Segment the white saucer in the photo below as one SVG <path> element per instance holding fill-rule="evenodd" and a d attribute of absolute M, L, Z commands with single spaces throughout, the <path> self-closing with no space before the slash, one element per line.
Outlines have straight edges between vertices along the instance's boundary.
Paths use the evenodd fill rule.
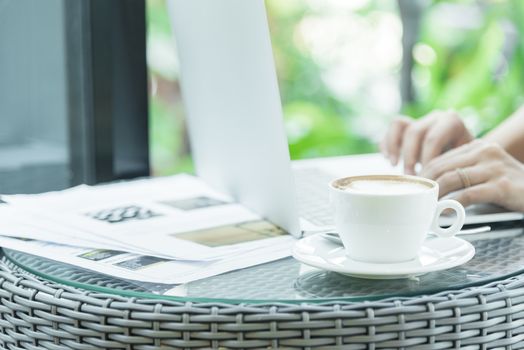
<path fill-rule="evenodd" d="M 293 256 L 302 263 L 322 269 L 361 278 L 376 279 L 398 279 L 421 275 L 429 272 L 447 269 L 461 265 L 470 260 L 475 255 L 475 248 L 468 242 L 458 237 L 446 238 L 428 238 L 424 243 L 417 258 L 408 262 L 396 263 L 369 263 L 353 260 L 346 255 L 343 246 L 335 243 L 324 238 L 321 233 L 298 240 L 293 249 Z"/>

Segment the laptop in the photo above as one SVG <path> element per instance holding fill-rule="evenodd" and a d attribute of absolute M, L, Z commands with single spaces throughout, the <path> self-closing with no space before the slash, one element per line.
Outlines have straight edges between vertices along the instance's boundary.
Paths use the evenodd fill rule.
<path fill-rule="evenodd" d="M 197 175 L 215 188 L 228 194 L 247 207 L 295 236 L 300 237 L 305 233 L 331 230 L 333 226 L 328 195 L 328 183 L 336 177 L 362 174 L 383 173 L 399 173 L 398 169 L 392 167 L 379 155 L 344 157 L 291 162 L 288 147 L 264 1 L 259 0 L 170 0 L 169 8 L 179 60 L 181 88 L 185 106 L 191 147 Z M 512 213 L 508 218 L 519 220 L 524 216 L 520 213 Z M 469 214 L 468 219 L 475 217 Z"/>

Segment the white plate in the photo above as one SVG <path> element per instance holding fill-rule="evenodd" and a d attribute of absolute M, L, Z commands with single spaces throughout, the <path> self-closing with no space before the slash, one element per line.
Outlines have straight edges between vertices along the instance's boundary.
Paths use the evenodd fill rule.
<path fill-rule="evenodd" d="M 322 269 L 336 272 L 356 277 L 372 279 L 389 279 L 406 278 L 421 275 L 429 272 L 447 269 L 461 265 L 470 260 L 475 255 L 475 248 L 468 242 L 458 237 L 446 238 L 428 238 L 424 243 L 416 259 L 400 263 L 369 263 L 353 260 L 346 255 L 343 246 L 325 239 L 321 233 L 298 240 L 293 249 L 293 256 L 302 263 Z"/>

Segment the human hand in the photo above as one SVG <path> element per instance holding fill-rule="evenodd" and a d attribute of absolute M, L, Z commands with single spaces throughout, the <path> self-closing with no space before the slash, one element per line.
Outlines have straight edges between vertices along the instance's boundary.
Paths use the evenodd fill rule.
<path fill-rule="evenodd" d="M 421 176 L 436 180 L 439 184 L 439 193 L 441 197 L 451 192 L 458 191 L 454 199 L 462 203 L 465 207 L 476 203 L 493 203 L 514 211 L 524 212 L 524 165 L 513 157 L 497 144 L 476 140 L 470 143 L 450 151 L 431 161 L 421 172 Z"/>
<path fill-rule="evenodd" d="M 402 157 L 404 165 L 404 172 L 408 174 L 415 174 L 415 165 L 419 162 L 424 166 L 433 159 L 450 149 L 458 147 L 471 141 L 473 138 L 456 112 L 450 111 L 434 111 L 420 119 L 416 120 L 405 117 L 400 117 L 394 120 L 391 124 L 386 135 L 380 144 L 381 151 L 390 161 L 395 166 Z"/>

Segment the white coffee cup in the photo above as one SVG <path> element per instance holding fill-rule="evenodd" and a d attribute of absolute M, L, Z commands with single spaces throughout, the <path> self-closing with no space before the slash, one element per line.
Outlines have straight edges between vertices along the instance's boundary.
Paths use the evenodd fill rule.
<path fill-rule="evenodd" d="M 465 218 L 465 212 L 463 206 L 455 200 L 438 200 L 439 187 L 437 182 L 420 177 L 404 175 L 371 175 L 340 178 L 330 183 L 331 198 L 334 208 L 336 229 L 344 245 L 347 255 L 354 260 L 377 263 L 392 263 L 412 260 L 417 257 L 419 250 L 430 231 L 441 237 L 452 237 L 462 228 Z M 438 224 L 438 218 L 445 209 L 453 209 L 457 215 L 455 222 L 448 228 L 441 228 Z"/>

